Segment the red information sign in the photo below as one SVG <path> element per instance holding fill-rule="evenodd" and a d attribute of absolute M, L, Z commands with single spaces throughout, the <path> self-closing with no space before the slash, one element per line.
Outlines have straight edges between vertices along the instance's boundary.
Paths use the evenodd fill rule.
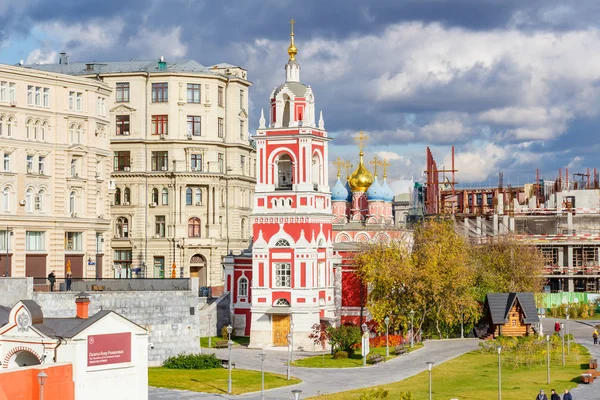
<path fill-rule="evenodd" d="M 88 366 L 94 366 L 114 364 L 129 362 L 131 361 L 131 332 L 126 333 L 109 334 L 97 335 L 92 335 L 88 336 Z"/>

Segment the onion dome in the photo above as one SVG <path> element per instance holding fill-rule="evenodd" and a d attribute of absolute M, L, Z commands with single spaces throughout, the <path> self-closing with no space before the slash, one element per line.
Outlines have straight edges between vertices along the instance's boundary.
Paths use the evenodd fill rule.
<path fill-rule="evenodd" d="M 348 177 L 345 185 L 346 191 L 347 189 L 348 195 L 346 201 L 352 203 L 353 200 L 352 195 L 352 191 L 349 183 L 349 179 Z"/>
<path fill-rule="evenodd" d="M 361 150 L 360 155 L 360 160 L 359 164 L 357 168 L 349 178 L 349 184 L 352 192 L 365 192 L 370 187 L 374 180 L 373 176 L 369 170 L 364 166 L 363 161 L 363 153 Z"/>
<path fill-rule="evenodd" d="M 367 197 L 369 201 L 380 201 L 384 200 L 384 190 L 377 178 L 377 176 L 375 176 L 374 181 L 370 186 L 366 192 Z"/>
<path fill-rule="evenodd" d="M 339 174 L 336 182 L 332 189 L 332 201 L 347 201 L 348 195 L 348 191 L 341 181 L 339 176 Z"/>
<path fill-rule="evenodd" d="M 383 189 L 383 200 L 386 202 L 392 202 L 394 198 L 394 193 L 387 183 L 387 177 L 384 176 L 382 187 Z"/>

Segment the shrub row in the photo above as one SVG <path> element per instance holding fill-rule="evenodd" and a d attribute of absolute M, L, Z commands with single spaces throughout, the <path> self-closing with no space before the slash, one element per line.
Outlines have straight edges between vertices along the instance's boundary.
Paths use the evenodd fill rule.
<path fill-rule="evenodd" d="M 212 369 L 221 367 L 221 361 L 213 354 L 209 355 L 203 354 L 181 354 L 179 355 L 170 357 L 164 361 L 163 366 L 172 369 Z"/>

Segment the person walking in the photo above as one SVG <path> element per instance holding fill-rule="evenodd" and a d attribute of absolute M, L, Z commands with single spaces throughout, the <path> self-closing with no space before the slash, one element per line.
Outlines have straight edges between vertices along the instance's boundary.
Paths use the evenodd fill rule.
<path fill-rule="evenodd" d="M 538 395 L 537 394 L 536 400 L 548 400 L 548 399 L 545 393 L 544 392 L 543 388 Z"/>
<path fill-rule="evenodd" d="M 592 335 L 593 340 L 593 344 L 595 345 L 598 344 L 598 331 L 599 330 L 595 329 Z"/>
<path fill-rule="evenodd" d="M 70 269 L 68 269 L 66 275 L 66 290 L 69 291 L 71 290 L 72 277 L 72 273 Z"/>
<path fill-rule="evenodd" d="M 554 328 L 555 334 L 559 334 L 561 329 L 561 325 L 560 325 L 559 321 L 557 321 L 555 322 L 555 326 Z"/>
<path fill-rule="evenodd" d="M 573 400 L 573 398 L 571 394 L 568 389 L 565 389 L 564 392 L 563 400 Z"/>
<path fill-rule="evenodd" d="M 48 275 L 48 277 L 47 278 L 50 283 L 50 290 L 51 292 L 54 291 L 54 286 L 56 279 L 54 270 L 52 270 Z"/>
<path fill-rule="evenodd" d="M 552 389 L 551 391 L 551 395 L 550 400 L 561 400 L 560 396 L 556 393 L 555 389 Z"/>

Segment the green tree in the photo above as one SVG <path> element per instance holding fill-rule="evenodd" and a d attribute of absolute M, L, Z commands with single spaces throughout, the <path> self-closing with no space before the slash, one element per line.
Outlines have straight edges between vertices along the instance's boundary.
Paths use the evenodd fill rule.
<path fill-rule="evenodd" d="M 337 328 L 333 327 L 329 327 L 327 330 L 327 334 L 330 344 L 337 351 L 339 350 L 347 352 L 351 356 L 354 352 L 354 346 L 361 342 L 361 331 L 359 327 L 355 326 L 347 326 L 343 325 Z"/>

